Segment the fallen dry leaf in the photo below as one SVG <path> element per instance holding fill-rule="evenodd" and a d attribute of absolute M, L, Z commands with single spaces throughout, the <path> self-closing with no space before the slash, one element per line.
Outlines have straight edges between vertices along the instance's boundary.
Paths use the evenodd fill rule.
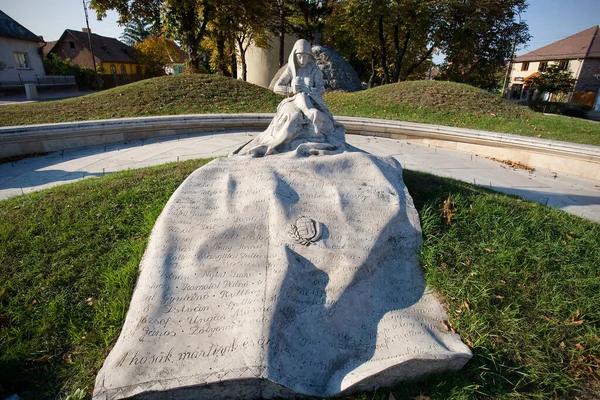
<path fill-rule="evenodd" d="M 574 314 L 571 318 L 565 321 L 565 325 L 580 325 L 584 323 L 584 320 L 579 318 L 581 314 L 579 308 Z"/>
<path fill-rule="evenodd" d="M 72 358 L 72 354 L 68 353 L 63 355 L 63 359 L 67 364 L 71 364 L 73 363 Z"/>
<path fill-rule="evenodd" d="M 8 288 L 4 288 L 0 290 L 0 296 L 1 296 L 6 293 L 7 289 Z"/>
<path fill-rule="evenodd" d="M 456 212 L 456 208 L 453 202 L 452 201 L 450 196 L 444 201 L 442 211 L 448 225 L 451 225 L 454 218 L 455 218 Z"/>
<path fill-rule="evenodd" d="M 484 250 L 490 253 L 492 253 L 495 251 L 489 248 L 484 248 Z"/>
<path fill-rule="evenodd" d="M 566 346 L 565 345 L 564 341 L 560 341 L 562 342 L 559 344 L 560 349 L 563 349 L 564 350 Z"/>
<path fill-rule="evenodd" d="M 33 360 L 34 363 L 42 363 L 48 360 L 49 359 L 49 355 L 46 354 L 38 358 Z"/>
<path fill-rule="evenodd" d="M 93 306 L 96 301 L 97 300 L 92 297 L 91 297 L 87 299 L 86 302 L 89 306 Z"/>
<path fill-rule="evenodd" d="M 496 298 L 497 298 L 502 301 L 503 301 L 505 297 L 500 295 L 497 295 Z"/>
<path fill-rule="evenodd" d="M 449 325 L 448 326 L 447 322 L 448 321 L 442 320 L 440 321 L 446 330 L 447 331 L 449 331 L 451 329 Z"/>
<path fill-rule="evenodd" d="M 553 325 L 558 326 L 559 324 L 554 320 L 550 318 L 545 315 L 542 314 L 542 318 L 548 322 L 552 323 Z"/>
<path fill-rule="evenodd" d="M 532 173 L 536 170 L 534 168 L 521 163 L 522 162 L 516 162 L 511 160 L 503 159 L 499 159 L 492 157 L 485 157 L 490 160 L 501 163 L 501 167 L 506 169 L 505 165 L 511 168 L 511 170 L 521 169 L 526 171 L 530 173 Z"/>
<path fill-rule="evenodd" d="M 579 343 L 578 342 L 575 346 L 578 350 L 583 351 L 586 349 Z"/>
<path fill-rule="evenodd" d="M 463 303 L 465 308 L 469 311 L 471 311 L 468 299 L 463 302 L 465 303 Z"/>

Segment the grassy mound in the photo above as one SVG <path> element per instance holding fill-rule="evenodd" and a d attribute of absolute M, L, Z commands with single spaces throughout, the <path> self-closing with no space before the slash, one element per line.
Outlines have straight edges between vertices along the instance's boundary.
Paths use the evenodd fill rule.
<path fill-rule="evenodd" d="M 348 93 L 326 93 L 325 99 L 331 110 L 335 114 L 417 122 L 509 133 L 585 144 L 600 145 L 600 125 L 589 121 L 553 115 L 546 115 L 534 112 L 525 107 L 515 105 L 485 91 L 468 85 L 451 82 L 435 81 L 412 81 L 386 85 L 360 92 Z"/>
<path fill-rule="evenodd" d="M 406 384 L 392 390 L 396 398 L 464 399 L 469 398 L 598 398 L 600 394 L 600 314 L 599 225 L 559 211 L 460 182 L 404 170 L 404 178 L 421 215 L 424 241 L 420 258 L 428 284 L 440 294 L 447 306 L 451 325 L 472 349 L 475 356 L 461 372 L 429 377 L 425 382 Z M 56 398 L 82 388 L 90 396 L 96 375 L 122 326 L 140 262 L 150 231 L 164 204 L 183 179 L 207 160 L 195 160 L 95 178 L 0 202 L 0 326 L 0 397 L 16 392 L 24 399 Z M 355 399 L 387 399 L 390 390 L 381 390 L 351 397 Z"/>
<path fill-rule="evenodd" d="M 146 116 L 207 113 L 274 112 L 281 98 L 269 90 L 238 80 L 211 75 L 199 74 L 195 75 L 186 75 L 168 76 L 144 80 L 77 98 L 68 99 L 57 101 L 0 106 L 0 125 L 19 125 L 103 119 Z"/>
<path fill-rule="evenodd" d="M 377 87 L 369 90 L 354 93 L 349 96 L 345 94 L 339 98 L 344 99 L 349 97 L 358 102 L 375 104 L 382 107 L 391 106 L 401 106 L 423 110 L 432 113 L 453 113 L 460 114 L 485 115 L 504 118 L 520 117 L 527 113 L 527 109 L 513 104 L 485 91 L 469 85 L 451 82 L 423 80 L 425 81 L 410 81 Z M 328 99 L 335 100 L 341 93 L 332 93 Z"/>
<path fill-rule="evenodd" d="M 333 114 L 351 116 L 368 117 L 418 122 L 502 132 L 587 144 L 600 145 L 600 125 L 589 121 L 559 116 L 547 116 L 513 104 L 479 89 L 463 84 L 435 81 L 413 81 L 388 85 L 353 93 L 326 93 L 325 99 Z M 281 97 L 263 88 L 237 80 L 211 75 L 198 74 L 171 76 L 149 79 L 82 97 L 58 101 L 0 106 L 0 126 L 76 121 L 142 116 L 208 113 L 246 113 L 275 112 Z"/>

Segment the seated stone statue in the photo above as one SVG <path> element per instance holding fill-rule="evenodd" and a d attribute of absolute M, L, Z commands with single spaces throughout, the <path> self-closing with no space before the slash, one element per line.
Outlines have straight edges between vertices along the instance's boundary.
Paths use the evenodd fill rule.
<path fill-rule="evenodd" d="M 317 66 L 308 41 L 301 39 L 296 42 L 288 59 L 287 68 L 276 83 L 274 91 L 277 93 L 290 95 L 279 104 L 276 115 L 267 129 L 235 153 L 242 155 L 246 154 L 258 157 L 295 150 L 298 155 L 318 155 L 338 153 L 344 151 L 345 145 L 345 130 L 343 126 L 335 121 L 332 114 L 327 107 L 322 97 L 324 87 L 321 70 Z"/>

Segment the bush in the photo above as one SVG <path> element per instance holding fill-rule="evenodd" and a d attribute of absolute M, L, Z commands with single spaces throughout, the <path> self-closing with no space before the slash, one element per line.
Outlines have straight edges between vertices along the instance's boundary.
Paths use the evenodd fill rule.
<path fill-rule="evenodd" d="M 85 90 L 94 89 L 95 72 L 91 69 L 72 64 L 70 59 L 65 60 L 53 54 L 50 54 L 44 58 L 43 62 L 46 74 L 51 75 L 70 75 L 74 76 L 79 90 Z"/>
<path fill-rule="evenodd" d="M 572 103 L 552 102 L 548 102 L 543 101 L 539 102 L 532 102 L 529 106 L 533 111 L 546 113 L 562 115 L 572 117 L 582 118 L 586 118 L 587 112 L 591 110 L 592 108 L 586 105 Z"/>

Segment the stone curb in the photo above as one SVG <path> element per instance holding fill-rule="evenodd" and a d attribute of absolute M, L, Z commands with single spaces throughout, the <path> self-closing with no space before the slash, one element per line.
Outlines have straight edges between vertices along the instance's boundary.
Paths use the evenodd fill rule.
<path fill-rule="evenodd" d="M 600 147 L 494 132 L 427 124 L 369 118 L 336 116 L 337 120 L 346 126 L 346 133 L 415 141 L 434 146 L 454 149 L 495 158 L 504 159 L 593 179 L 600 180 Z M 193 114 L 187 115 L 146 117 L 6 127 L 0 128 L 0 158 L 136 140 L 190 133 L 242 130 L 262 130 L 268 126 L 274 114 Z"/>

